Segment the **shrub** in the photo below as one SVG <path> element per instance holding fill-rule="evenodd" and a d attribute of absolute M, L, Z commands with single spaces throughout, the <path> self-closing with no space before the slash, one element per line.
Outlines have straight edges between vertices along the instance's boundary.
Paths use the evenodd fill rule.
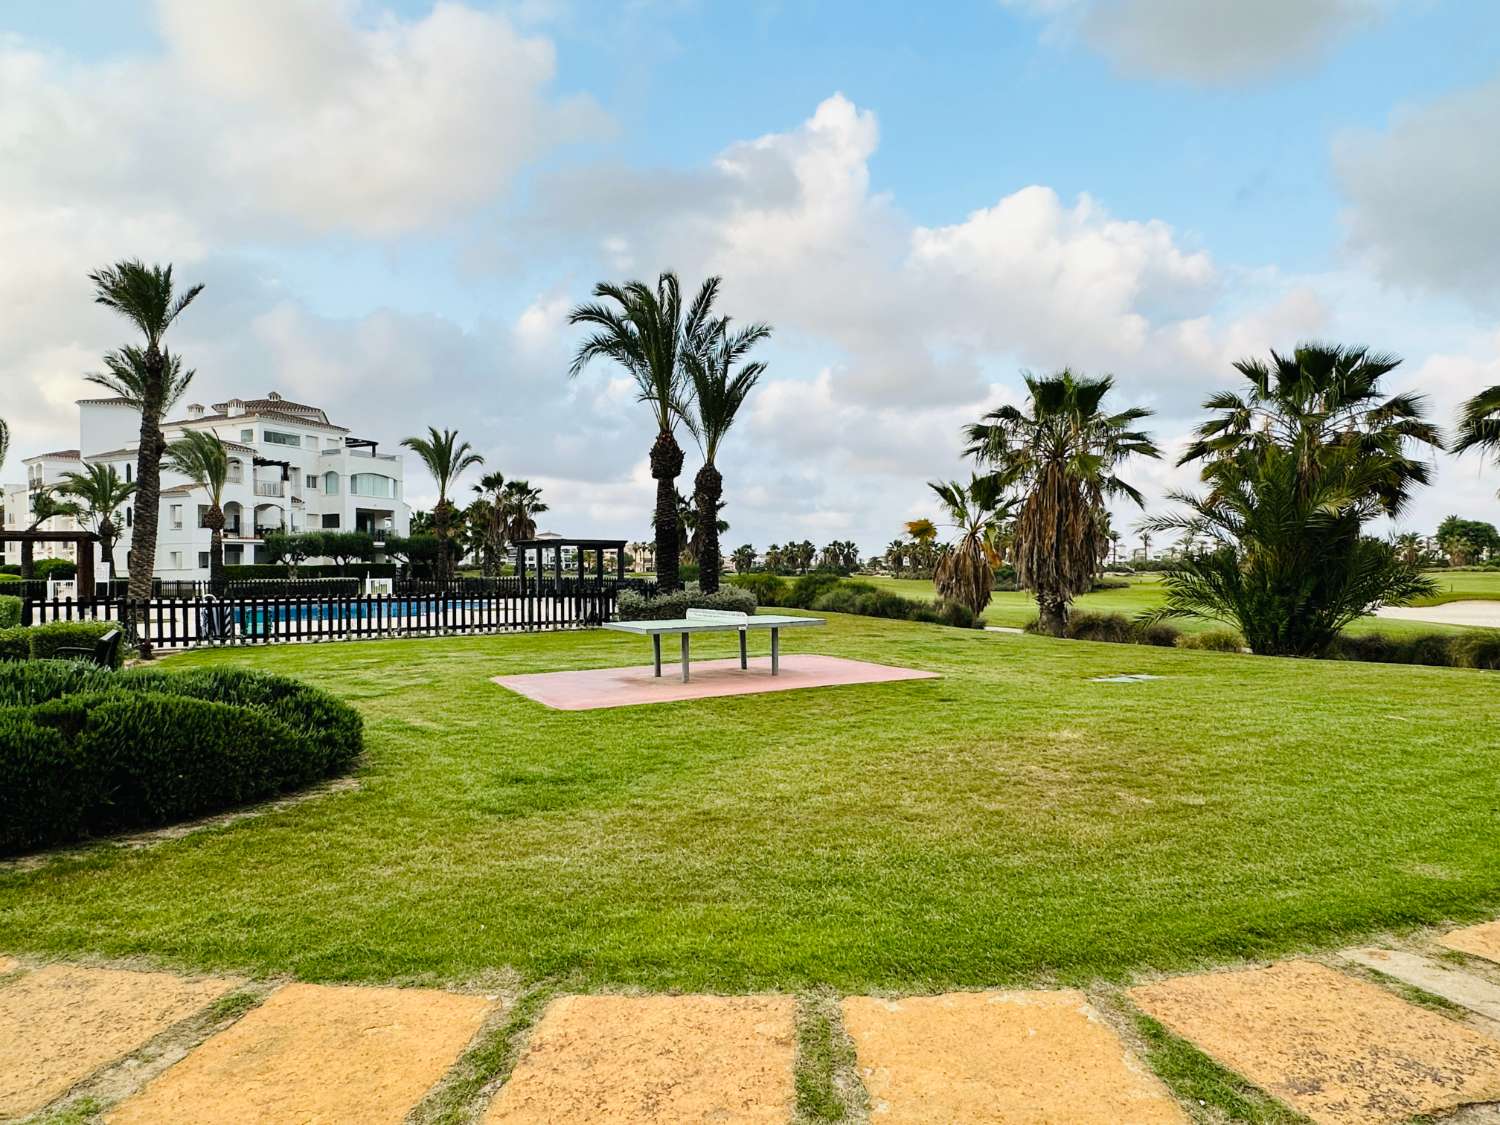
<path fill-rule="evenodd" d="M 754 594 L 758 605 L 786 605 L 789 587 L 785 580 L 774 574 L 762 572 L 751 572 L 730 576 L 726 579 L 727 584 L 749 590 Z"/>
<path fill-rule="evenodd" d="M 28 630 L 18 627 L 0 629 L 0 661 L 11 660 L 27 660 L 30 656 L 30 639 L 28 635 Z"/>
<path fill-rule="evenodd" d="M 1452 639 L 1450 648 L 1452 663 L 1458 667 L 1495 670 L 1500 668 L 1500 630 L 1477 630 L 1458 635 Z"/>
<path fill-rule="evenodd" d="M 118 672 L 69 661 L 34 661 L 0 666 L 0 852 L 74 839 L 91 833 L 167 822 L 270 796 L 346 768 L 362 749 L 362 720 L 352 708 L 310 685 L 282 677 L 234 669 L 204 669 L 175 674 L 152 669 Z"/>
<path fill-rule="evenodd" d="M 695 587 L 677 592 L 649 597 L 632 590 L 622 590 L 617 600 L 619 620 L 661 620 L 683 618 L 688 608 L 728 610 L 754 614 L 757 607 L 755 595 L 746 589 L 729 585 L 712 594 L 704 594 Z"/>
<path fill-rule="evenodd" d="M 1399 664 L 1412 664 L 1436 666 L 1452 666 L 1454 662 L 1452 644 L 1458 638 L 1451 634 L 1435 633 L 1398 637 L 1376 632 L 1358 635 L 1340 634 L 1329 647 L 1326 656 L 1333 659 Z"/>
<path fill-rule="evenodd" d="M 1135 623 L 1138 643 L 1161 647 L 1175 647 L 1182 636 L 1180 630 L 1168 623 L 1162 622 L 1143 621 Z"/>
<path fill-rule="evenodd" d="M 1176 641 L 1177 647 L 1196 650 L 1223 652 L 1240 652 L 1245 647 L 1243 639 L 1239 634 L 1231 630 L 1210 630 L 1204 632 L 1179 635 Z"/>
<path fill-rule="evenodd" d="M 33 566 L 33 578 L 37 580 L 64 580 L 76 578 L 76 564 L 66 559 L 56 558 L 37 560 Z"/>
<path fill-rule="evenodd" d="M 121 627 L 116 623 L 105 621 L 56 621 L 29 628 L 27 632 L 30 642 L 30 657 L 36 661 L 51 658 L 60 648 L 92 648 L 99 639 L 110 631 Z M 127 647 L 123 641 L 117 650 L 116 667 L 123 663 Z"/>
<path fill-rule="evenodd" d="M 836 573 L 825 571 L 815 571 L 797 578 L 792 584 L 787 596 L 786 605 L 793 608 L 811 608 L 819 598 L 840 584 L 842 580 Z"/>
<path fill-rule="evenodd" d="M 22 599 L 15 596 L 0 594 L 0 629 L 9 629 L 18 625 L 21 619 L 22 605 Z"/>
<path fill-rule="evenodd" d="M 1063 635 L 1067 638 L 1109 643 L 1141 644 L 1172 648 L 1181 641 L 1181 632 L 1169 624 L 1132 619 L 1120 614 L 1103 614 L 1075 612 L 1068 619 Z M 1039 622 L 1034 618 L 1025 627 L 1026 632 L 1035 633 L 1039 631 Z"/>

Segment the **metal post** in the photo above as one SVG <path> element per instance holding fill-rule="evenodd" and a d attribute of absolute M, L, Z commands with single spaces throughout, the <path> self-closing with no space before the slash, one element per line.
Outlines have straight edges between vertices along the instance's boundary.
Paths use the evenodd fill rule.
<path fill-rule="evenodd" d="M 741 670 L 747 670 L 748 665 L 747 660 L 747 629 L 742 628 L 738 631 L 739 641 L 740 664 Z"/>
<path fill-rule="evenodd" d="M 625 551 L 623 547 L 616 548 L 617 571 L 617 582 L 622 583 L 625 577 Z"/>
<path fill-rule="evenodd" d="M 681 664 L 682 682 L 686 683 L 689 682 L 689 665 L 690 643 L 690 634 L 686 631 L 681 632 Z"/>
<path fill-rule="evenodd" d="M 652 633 L 654 668 L 654 674 L 656 678 L 661 678 L 661 635 L 658 633 Z"/>
<path fill-rule="evenodd" d="M 561 593 L 562 563 L 562 547 L 560 543 L 554 548 L 554 597 L 560 597 Z"/>
<path fill-rule="evenodd" d="M 779 628 L 772 627 L 771 632 L 771 673 L 773 677 L 779 675 Z"/>

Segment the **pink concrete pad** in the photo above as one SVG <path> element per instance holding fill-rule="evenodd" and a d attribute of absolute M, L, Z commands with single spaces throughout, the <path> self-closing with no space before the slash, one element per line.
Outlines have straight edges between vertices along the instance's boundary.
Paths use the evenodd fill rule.
<path fill-rule="evenodd" d="M 821 655 L 797 654 L 781 656 L 779 676 L 771 676 L 769 658 L 750 659 L 748 670 L 741 669 L 737 658 L 692 662 L 690 682 L 680 681 L 680 664 L 663 659 L 662 676 L 656 679 L 651 666 L 556 672 L 494 677 L 493 682 L 557 710 L 584 710 L 810 688 L 937 678 L 935 673 Z"/>

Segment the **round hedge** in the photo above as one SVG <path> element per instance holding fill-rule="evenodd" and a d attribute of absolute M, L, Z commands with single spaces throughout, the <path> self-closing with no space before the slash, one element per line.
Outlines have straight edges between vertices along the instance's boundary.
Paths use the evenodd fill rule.
<path fill-rule="evenodd" d="M 127 828 L 164 824 L 272 796 L 345 770 L 363 749 L 362 719 L 354 709 L 317 688 L 289 678 L 239 669 L 218 668 L 171 672 L 154 669 L 111 670 L 75 661 L 0 662 L 0 854 Z"/>

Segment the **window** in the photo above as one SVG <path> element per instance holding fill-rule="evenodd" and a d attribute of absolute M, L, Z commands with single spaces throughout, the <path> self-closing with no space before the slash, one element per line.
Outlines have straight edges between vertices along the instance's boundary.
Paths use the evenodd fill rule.
<path fill-rule="evenodd" d="M 240 439 L 242 443 L 249 444 L 253 444 L 254 440 L 254 430 L 247 428 L 240 431 Z"/>
<path fill-rule="evenodd" d="M 210 552 L 203 551 L 198 553 L 198 567 L 201 569 L 209 569 L 211 565 L 210 558 Z"/>
<path fill-rule="evenodd" d="M 206 517 L 209 510 L 209 506 L 204 504 L 197 505 L 198 518 L 197 527 L 201 529 L 207 527 L 206 521 Z"/>
<path fill-rule="evenodd" d="M 170 553 L 170 564 L 172 569 L 177 570 L 182 569 L 182 552 L 178 551 L 174 551 Z"/>
<path fill-rule="evenodd" d="M 125 522 L 127 527 L 133 526 L 133 508 L 127 507 L 125 511 Z"/>
<path fill-rule="evenodd" d="M 131 463 L 127 462 L 124 467 L 124 479 L 126 483 L 131 483 L 133 474 L 133 466 Z"/>
<path fill-rule="evenodd" d="M 170 516 L 171 526 L 174 530 L 183 528 L 183 506 L 179 504 L 170 505 Z"/>
<path fill-rule="evenodd" d="M 322 527 L 325 529 L 336 529 L 340 528 L 340 516 L 337 514 L 325 514 L 322 519 Z"/>
<path fill-rule="evenodd" d="M 302 443 L 299 435 L 269 430 L 265 430 L 262 437 L 266 443 L 294 447 L 300 447 Z"/>
<path fill-rule="evenodd" d="M 358 496 L 376 498 L 394 498 L 395 492 L 393 479 L 379 474 L 362 473 L 350 475 L 350 494 Z"/>
<path fill-rule="evenodd" d="M 318 476 L 314 473 L 306 473 L 306 489 L 315 493 L 318 489 Z"/>
<path fill-rule="evenodd" d="M 331 471 L 324 474 L 324 486 L 323 491 L 329 495 L 337 495 L 339 492 L 339 477 L 337 473 Z"/>

